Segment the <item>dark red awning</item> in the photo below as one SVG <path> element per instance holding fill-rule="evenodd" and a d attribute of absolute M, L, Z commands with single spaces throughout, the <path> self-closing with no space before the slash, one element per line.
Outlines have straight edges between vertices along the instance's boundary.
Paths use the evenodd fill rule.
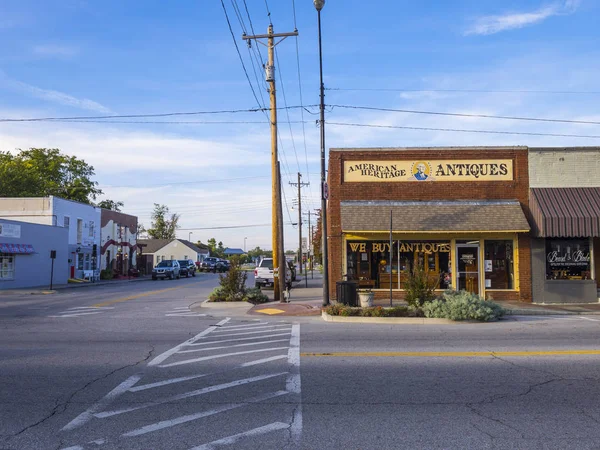
<path fill-rule="evenodd" d="M 36 253 L 32 245 L 28 244 L 1 243 L 0 244 L 0 253 L 13 254 L 29 254 Z"/>
<path fill-rule="evenodd" d="M 600 237 L 600 187 L 592 187 L 590 188 L 531 188 L 530 193 L 530 208 L 533 220 L 534 231 L 538 237 Z"/>

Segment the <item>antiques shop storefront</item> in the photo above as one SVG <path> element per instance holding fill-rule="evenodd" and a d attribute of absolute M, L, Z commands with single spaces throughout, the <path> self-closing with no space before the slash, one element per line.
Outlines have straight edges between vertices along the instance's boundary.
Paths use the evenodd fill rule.
<path fill-rule="evenodd" d="M 330 154 L 330 231 L 329 235 L 331 286 L 330 296 L 335 299 L 335 281 L 355 280 L 360 287 L 373 289 L 377 298 L 388 298 L 403 299 L 410 272 L 417 268 L 423 269 L 430 283 L 441 291 L 449 288 L 469 291 L 490 298 L 531 301 L 529 235 L 530 227 L 523 211 L 528 207 L 527 152 L 523 147 L 487 149 L 483 152 L 472 149 L 453 149 L 451 160 L 447 149 L 355 149 L 332 150 Z"/>

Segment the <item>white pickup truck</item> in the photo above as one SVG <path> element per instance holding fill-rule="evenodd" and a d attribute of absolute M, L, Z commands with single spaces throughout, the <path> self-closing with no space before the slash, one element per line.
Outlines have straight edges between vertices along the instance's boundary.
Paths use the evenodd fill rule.
<path fill-rule="evenodd" d="M 274 285 L 273 258 L 263 258 L 254 271 L 255 281 L 255 287 L 261 288 L 259 287 L 270 285 Z M 286 263 L 286 287 L 291 290 L 291 272 L 289 268 Z"/>

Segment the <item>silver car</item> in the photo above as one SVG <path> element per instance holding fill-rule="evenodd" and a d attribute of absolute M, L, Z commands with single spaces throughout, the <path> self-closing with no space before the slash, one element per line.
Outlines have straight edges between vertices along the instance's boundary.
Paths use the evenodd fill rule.
<path fill-rule="evenodd" d="M 180 279 L 180 266 L 178 260 L 164 260 L 159 263 L 152 271 L 152 279 L 155 280 L 159 278 L 166 278 L 171 279 L 175 278 Z"/>

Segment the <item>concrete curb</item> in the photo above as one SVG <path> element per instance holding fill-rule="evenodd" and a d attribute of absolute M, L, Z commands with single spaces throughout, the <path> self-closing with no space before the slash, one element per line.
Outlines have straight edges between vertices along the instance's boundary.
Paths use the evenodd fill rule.
<path fill-rule="evenodd" d="M 545 310 L 532 310 L 526 309 L 522 310 L 516 309 L 506 309 L 506 315 L 542 316 L 549 315 L 600 315 L 600 311 L 567 311 Z"/>
<path fill-rule="evenodd" d="M 326 322 L 349 323 L 387 324 L 427 325 L 438 325 L 442 324 L 447 325 L 458 325 L 466 323 L 484 323 L 486 322 L 472 321 L 455 321 L 448 319 L 431 318 L 401 317 L 369 317 L 347 316 L 332 316 L 322 310 L 322 317 Z"/>
<path fill-rule="evenodd" d="M 214 309 L 236 309 L 240 310 L 244 309 L 249 310 L 255 306 L 251 303 L 247 302 L 211 302 L 207 299 L 199 303 L 201 308 Z"/>

